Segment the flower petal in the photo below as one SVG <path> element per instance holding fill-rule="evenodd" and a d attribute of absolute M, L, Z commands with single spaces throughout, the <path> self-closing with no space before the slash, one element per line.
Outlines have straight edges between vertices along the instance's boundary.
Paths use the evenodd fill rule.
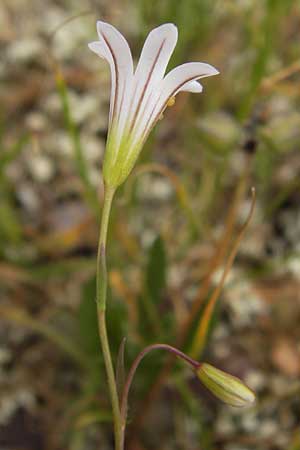
<path fill-rule="evenodd" d="M 126 106 L 126 102 L 129 103 L 129 86 L 131 85 L 133 76 L 133 64 L 131 52 L 128 44 L 126 40 L 120 32 L 110 24 L 98 20 L 97 25 L 97 29 L 99 37 L 99 41 L 90 43 L 89 48 L 99 56 L 102 58 L 106 59 L 110 66 L 111 72 L 111 90 L 110 113 L 110 117 L 109 121 L 111 126 L 113 122 L 117 123 L 121 110 Z"/>
<path fill-rule="evenodd" d="M 187 84 L 202 78 L 207 77 L 215 75 L 219 73 L 214 67 L 210 65 L 205 63 L 196 62 L 186 63 L 179 66 L 170 71 L 164 79 L 161 86 L 161 91 L 162 93 L 161 100 L 166 102 L 168 98 L 175 95 L 182 90 L 186 90 Z"/>
<path fill-rule="evenodd" d="M 195 81 L 190 81 L 183 85 L 180 91 L 183 91 L 195 93 L 200 93 L 203 91 L 203 87 L 199 82 Z"/>
<path fill-rule="evenodd" d="M 171 23 L 167 23 L 156 28 L 150 32 L 144 44 L 134 77 L 134 85 L 133 89 L 134 95 L 131 105 L 129 119 L 131 123 L 130 127 L 131 131 L 135 125 L 145 114 L 149 100 L 157 86 L 161 82 L 173 51 L 177 42 L 178 34 L 177 27 Z"/>
<path fill-rule="evenodd" d="M 156 97 L 154 96 L 149 106 L 150 114 L 147 114 L 147 125 L 144 127 L 146 135 L 158 119 L 165 108 L 169 99 L 181 91 L 198 92 L 202 92 L 202 85 L 195 80 L 206 77 L 215 75 L 219 73 L 217 69 L 210 65 L 205 63 L 195 62 L 187 63 L 178 66 L 170 71 L 162 81 L 157 89 Z"/>
<path fill-rule="evenodd" d="M 144 44 L 137 67 L 135 73 L 135 80 L 141 84 L 143 85 L 142 81 L 147 81 L 151 76 L 151 81 L 163 78 L 166 69 L 177 42 L 178 36 L 178 32 L 177 28 L 174 24 L 168 23 L 160 26 L 152 30 L 148 35 Z"/>

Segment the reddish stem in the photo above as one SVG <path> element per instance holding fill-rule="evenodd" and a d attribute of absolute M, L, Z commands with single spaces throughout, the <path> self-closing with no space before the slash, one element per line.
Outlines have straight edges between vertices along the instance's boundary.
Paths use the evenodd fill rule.
<path fill-rule="evenodd" d="M 138 354 L 133 363 L 129 371 L 124 387 L 121 400 L 121 406 L 120 413 L 121 411 L 122 435 L 122 442 L 121 449 L 125 448 L 124 447 L 124 441 L 126 422 L 129 391 L 132 383 L 133 378 L 138 367 L 141 361 L 150 351 L 158 349 L 166 350 L 185 361 L 193 367 L 193 369 L 198 369 L 201 364 L 179 350 L 167 344 L 153 344 L 146 347 Z"/>

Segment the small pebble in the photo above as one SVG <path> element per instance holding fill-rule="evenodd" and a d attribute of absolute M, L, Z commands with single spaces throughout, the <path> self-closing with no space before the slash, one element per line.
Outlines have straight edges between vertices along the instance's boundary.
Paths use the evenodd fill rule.
<path fill-rule="evenodd" d="M 27 162 L 30 172 L 33 178 L 38 181 L 44 183 L 50 181 L 54 174 L 55 169 L 54 164 L 51 159 L 43 155 L 31 155 Z"/>
<path fill-rule="evenodd" d="M 266 377 L 263 372 L 262 372 L 255 370 L 249 370 L 245 376 L 245 383 L 249 386 L 250 386 L 252 390 L 257 391 L 262 390 L 266 385 L 267 381 Z"/>
<path fill-rule="evenodd" d="M 40 199 L 38 194 L 36 190 L 32 184 L 26 183 L 20 183 L 20 184 L 17 190 L 17 195 L 19 200 L 25 208 L 31 212 L 35 212 L 39 209 L 40 205 Z"/>
<path fill-rule="evenodd" d="M 230 416 L 222 415 L 218 420 L 216 423 L 216 432 L 221 435 L 224 436 L 229 436 L 233 433 L 235 432 L 235 425 L 231 419 Z"/>
<path fill-rule="evenodd" d="M 261 437 L 266 438 L 264 439 L 270 438 L 277 433 L 278 427 L 278 425 L 275 420 L 267 419 L 266 419 L 262 421 L 257 431 Z"/>
<path fill-rule="evenodd" d="M 9 362 L 12 356 L 11 351 L 9 349 L 2 347 L 0 347 L 0 365 L 7 364 L 5 363 Z"/>
<path fill-rule="evenodd" d="M 173 188 L 169 181 L 163 177 L 152 176 L 148 174 L 144 174 L 139 177 L 139 189 L 138 193 L 140 201 L 154 200 L 158 200 L 163 201 L 168 200 L 172 196 L 173 192 Z"/>
<path fill-rule="evenodd" d="M 29 410 L 33 407 L 35 403 L 35 399 L 32 393 L 27 389 L 25 391 L 24 387 L 23 389 L 16 390 L 12 392 L 2 395 L 1 399 L 0 418 L 0 425 L 5 425 L 10 419 L 14 413 L 18 408 L 23 407 Z"/>
<path fill-rule="evenodd" d="M 25 125 L 33 131 L 36 132 L 40 132 L 46 129 L 47 125 L 47 118 L 41 113 L 37 111 L 29 113 L 28 113 L 26 117 L 25 118 Z"/>
<path fill-rule="evenodd" d="M 27 63 L 32 61 L 36 61 L 36 59 L 42 55 L 43 49 L 42 43 L 36 38 L 27 38 L 22 37 L 22 38 L 16 40 L 8 47 L 7 52 L 8 57 L 11 62 L 20 63 Z"/>
<path fill-rule="evenodd" d="M 259 428 L 260 424 L 259 420 L 256 414 L 252 412 L 247 413 L 249 414 L 244 415 L 242 419 L 242 423 L 243 429 L 247 432 L 254 432 Z"/>

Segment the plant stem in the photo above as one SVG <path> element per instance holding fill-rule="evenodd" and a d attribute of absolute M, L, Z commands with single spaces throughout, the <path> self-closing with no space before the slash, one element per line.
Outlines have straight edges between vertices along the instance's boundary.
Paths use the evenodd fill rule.
<path fill-rule="evenodd" d="M 168 351 L 174 355 L 184 360 L 189 364 L 195 369 L 198 369 L 202 364 L 191 358 L 187 355 L 176 348 L 171 346 L 167 344 L 153 344 L 146 347 L 138 354 L 131 367 L 127 377 L 122 395 L 121 404 L 121 432 L 122 436 L 121 445 L 121 450 L 123 450 L 124 446 L 124 440 L 126 424 L 127 413 L 128 397 L 133 378 L 138 367 L 141 361 L 147 354 L 153 350 L 160 349 Z"/>
<path fill-rule="evenodd" d="M 98 248 L 97 263 L 96 288 L 96 293 L 98 320 L 99 335 L 103 354 L 111 401 L 114 424 L 115 448 L 117 450 L 121 450 L 121 424 L 120 409 L 116 383 L 114 369 L 112 361 L 108 338 L 107 334 L 105 313 L 106 309 L 107 285 L 106 249 L 107 233 L 111 207 L 115 189 L 106 187 L 102 215 Z"/>

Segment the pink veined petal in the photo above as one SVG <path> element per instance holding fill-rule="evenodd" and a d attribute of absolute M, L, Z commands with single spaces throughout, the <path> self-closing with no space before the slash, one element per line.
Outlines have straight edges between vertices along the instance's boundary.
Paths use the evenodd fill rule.
<path fill-rule="evenodd" d="M 190 81 L 183 85 L 181 89 L 179 90 L 182 91 L 196 93 L 200 93 L 203 91 L 203 87 L 199 82 L 195 81 Z"/>
<path fill-rule="evenodd" d="M 191 86 L 191 83 L 199 79 L 215 75 L 219 73 L 214 67 L 208 64 L 199 62 L 192 62 L 183 64 L 175 68 L 168 73 L 164 79 L 161 84 L 161 92 L 162 94 L 160 98 L 161 102 L 165 102 L 171 97 L 175 95 L 180 91 L 185 90 L 188 85 Z"/>
<path fill-rule="evenodd" d="M 160 26 L 151 31 L 145 41 L 137 67 L 134 75 L 133 88 L 133 98 L 131 103 L 129 119 L 130 123 L 130 129 L 132 130 L 145 114 L 152 95 L 157 86 L 163 78 L 166 69 L 177 42 L 178 32 L 175 25 L 169 23 Z"/>
<path fill-rule="evenodd" d="M 107 50 L 103 44 L 99 41 L 95 41 L 88 44 L 89 49 L 95 53 L 100 57 L 107 60 L 109 63 L 110 61 L 110 54 L 108 54 Z"/>
<path fill-rule="evenodd" d="M 198 62 L 192 62 L 190 63 L 186 63 L 176 67 L 168 73 L 157 88 L 159 95 L 155 102 L 152 102 L 151 111 L 148 115 L 147 120 L 147 124 L 144 126 L 146 135 L 158 119 L 160 115 L 164 110 L 169 99 L 181 91 L 198 92 L 202 92 L 202 85 L 195 80 L 219 74 L 218 70 L 209 64 Z"/>
<path fill-rule="evenodd" d="M 111 74 L 111 94 L 110 105 L 109 126 L 111 127 L 113 123 L 118 127 L 118 123 L 120 114 L 123 109 L 128 109 L 130 98 L 130 87 L 132 83 L 133 73 L 133 64 L 131 52 L 127 41 L 119 31 L 111 25 L 101 21 L 97 21 L 97 29 L 99 37 L 99 41 L 93 42 L 89 44 L 89 48 L 99 56 L 102 58 L 106 59 L 110 66 Z M 121 134 L 121 130 L 117 130 L 119 135 Z"/>

